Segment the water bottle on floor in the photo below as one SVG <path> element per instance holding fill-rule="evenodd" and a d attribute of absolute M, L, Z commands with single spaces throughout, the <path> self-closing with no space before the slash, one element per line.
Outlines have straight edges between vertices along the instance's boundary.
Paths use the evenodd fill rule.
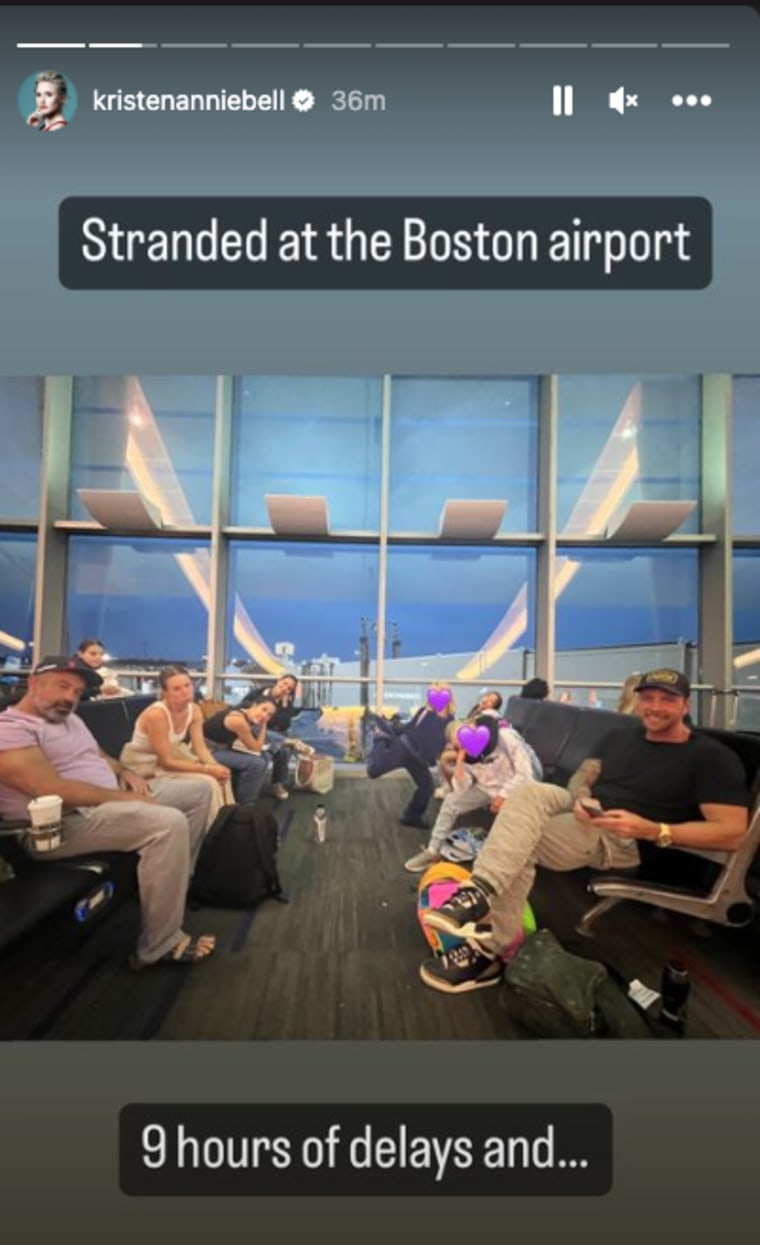
<path fill-rule="evenodd" d="M 661 992 L 662 996 L 660 1017 L 663 1022 L 678 1031 L 683 1031 L 686 1019 L 686 1009 L 690 988 L 689 973 L 684 964 L 676 959 L 666 963 L 663 972 Z"/>
<path fill-rule="evenodd" d="M 319 843 L 323 843 L 326 837 L 327 823 L 327 812 L 325 806 L 321 804 L 316 807 L 314 818 L 314 834 L 315 840 Z"/>

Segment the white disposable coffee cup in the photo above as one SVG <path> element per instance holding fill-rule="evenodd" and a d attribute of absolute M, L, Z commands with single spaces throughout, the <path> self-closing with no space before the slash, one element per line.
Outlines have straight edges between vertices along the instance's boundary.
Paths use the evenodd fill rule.
<path fill-rule="evenodd" d="M 27 807 L 32 824 L 31 837 L 35 850 L 39 852 L 46 852 L 55 850 L 61 845 L 62 839 L 61 827 L 62 815 L 62 798 L 53 794 L 36 798 L 29 802 Z"/>

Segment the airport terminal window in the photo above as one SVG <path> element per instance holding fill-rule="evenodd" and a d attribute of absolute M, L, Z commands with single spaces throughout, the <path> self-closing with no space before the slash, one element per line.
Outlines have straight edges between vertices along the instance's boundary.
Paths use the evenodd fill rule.
<path fill-rule="evenodd" d="M 696 550 L 575 549 L 557 550 L 556 641 L 558 655 L 558 678 L 579 677 L 571 672 L 560 672 L 560 652 L 587 649 L 610 649 L 619 646 L 685 645 L 698 643 L 698 556 Z M 623 680 L 632 670 L 626 667 L 629 655 L 621 653 L 619 670 L 611 671 L 608 661 L 600 678 Z"/>
<path fill-rule="evenodd" d="M 736 550 L 733 559 L 733 589 L 734 635 L 735 645 L 760 647 L 760 550 Z M 758 663 L 760 666 L 760 652 L 758 652 Z"/>
<path fill-rule="evenodd" d="M 43 386 L 41 379 L 28 377 L 16 378 L 0 378 L 0 442 L 4 447 L 3 459 L 5 467 L 0 505 L 0 516 L 16 519 L 36 519 L 39 510 L 40 468 L 42 433 Z"/>
<path fill-rule="evenodd" d="M 615 511 L 634 498 L 698 498 L 700 382 L 699 377 L 569 376 L 559 378 L 558 475 L 557 679 L 593 681 L 598 674 L 587 665 L 594 653 L 600 681 L 623 679 L 635 647 L 678 665 L 698 641 L 698 551 L 685 549 L 562 548 L 562 534 L 600 534 Z M 536 553 L 528 548 L 429 546 L 390 543 L 387 558 L 385 693 L 401 708 L 432 680 L 519 681 L 534 670 Z M 539 378 L 411 378 L 390 381 L 390 531 L 435 532 L 446 498 L 506 498 L 510 503 L 502 531 L 530 530 L 536 523 Z M 342 528 L 379 531 L 383 388 L 382 377 L 248 377 L 233 378 L 230 523 L 269 526 L 263 495 L 268 491 L 326 495 L 334 535 Z M 380 549 L 370 544 L 309 543 L 295 539 L 279 542 L 231 541 L 225 660 L 270 669 L 281 662 L 350 678 L 375 672 Z M 76 378 L 73 384 L 71 517 L 88 517 L 74 496 L 77 486 L 141 488 L 160 503 L 170 524 L 211 522 L 216 377 Z M 202 661 L 208 646 L 209 546 L 168 540 L 158 534 L 138 539 L 70 536 L 66 644 L 88 633 L 102 634 L 116 658 Z M 7 521 L 0 577 L 5 592 L 0 631 L 12 637 L 11 653 L 31 642 L 36 536 L 13 532 L 13 521 L 37 520 L 43 381 L 0 380 L 0 428 L 14 447 L 14 465 L 1 504 Z M 760 376 L 734 378 L 732 472 L 737 534 L 760 532 L 752 499 L 759 453 Z M 741 550 L 734 557 L 735 657 L 760 647 L 758 551 Z M 755 671 L 746 662 L 735 669 L 735 682 L 744 683 Z"/>
<path fill-rule="evenodd" d="M 617 709 L 623 683 L 629 675 L 657 667 L 670 667 L 688 671 L 693 668 L 693 656 L 688 650 L 689 646 L 685 642 L 663 643 L 657 644 L 635 645 L 618 645 L 606 648 L 574 648 L 557 652 L 555 667 L 556 690 L 555 695 L 580 706 L 589 706 L 611 710 Z M 692 716 L 697 716 L 699 708 L 698 697 L 692 707 Z M 585 686 L 572 686 L 573 679 Z"/>
<path fill-rule="evenodd" d="M 311 673 L 329 673 L 349 677 L 360 673 L 360 638 L 364 624 L 370 639 L 373 670 L 375 647 L 372 625 L 377 619 L 378 581 L 378 551 L 361 545 L 292 543 L 250 543 L 232 540 L 230 547 L 229 595 L 227 613 L 227 662 L 246 659 L 266 670 L 279 663 L 295 665 L 299 671 L 315 663 L 321 668 Z"/>
<path fill-rule="evenodd" d="M 331 531 L 350 530 L 377 531 L 379 527 L 382 414 L 382 380 L 378 377 L 288 377 L 248 376 L 237 379 L 234 392 L 231 509 L 233 526 L 270 527 L 265 494 L 289 494 L 326 497 Z"/>
<path fill-rule="evenodd" d="M 100 636 L 112 657 L 138 665 L 147 661 L 200 663 L 206 652 L 207 638 L 210 558 L 208 545 L 161 539 L 90 537 L 75 536 L 70 539 L 66 622 L 69 648 L 73 648 L 84 636 Z"/>
<path fill-rule="evenodd" d="M 479 378 L 420 378 L 393 379 L 391 396 L 390 530 L 438 533 L 442 507 L 448 499 L 506 500 L 509 504 L 500 530 L 505 533 L 535 531 L 536 507 L 538 404 L 538 377 Z"/>
<path fill-rule="evenodd" d="M 158 506 L 166 523 L 179 526 L 211 523 L 212 479 L 216 382 L 214 377 L 98 377 L 78 379 L 74 381 L 71 478 L 69 511 L 72 519 L 91 518 L 76 494 L 78 488 L 138 490 Z"/>
<path fill-rule="evenodd" d="M 416 549 L 394 546 L 388 552 L 387 613 L 386 679 L 392 682 L 393 677 L 417 677 L 424 683 L 435 681 L 506 679 L 522 680 L 524 648 L 534 648 L 535 551 L 453 547 Z M 476 697 L 477 689 L 467 688 L 457 692 L 457 706 L 465 711 Z"/>
<path fill-rule="evenodd" d="M 2 587 L 0 594 L 0 659 L 11 659 L 11 664 L 19 657 L 24 661 L 30 660 L 33 634 L 37 541 L 36 536 L 29 534 L 0 533 L 0 583 Z"/>
<path fill-rule="evenodd" d="M 697 376 L 645 377 L 617 375 L 597 376 L 561 376 L 559 382 L 557 525 L 559 534 L 582 536 L 603 535 L 609 519 L 633 501 L 700 500 L 700 382 Z M 680 533 L 699 532 L 699 505 L 678 529 Z"/>
<path fill-rule="evenodd" d="M 739 729 L 760 731 L 760 550 L 741 550 L 734 554 L 733 563 L 734 683 L 742 688 L 738 699 L 736 724 Z"/>
<path fill-rule="evenodd" d="M 760 481 L 760 376 L 740 376 L 733 380 L 733 418 L 732 425 L 734 530 L 737 535 L 760 535 L 760 508 L 758 504 L 758 485 Z"/>

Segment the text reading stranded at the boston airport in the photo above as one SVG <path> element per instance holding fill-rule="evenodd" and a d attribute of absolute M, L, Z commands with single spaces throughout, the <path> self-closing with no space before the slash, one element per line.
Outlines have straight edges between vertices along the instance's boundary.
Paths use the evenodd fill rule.
<path fill-rule="evenodd" d="M 312 262 L 319 259 L 321 250 L 334 262 L 385 263 L 393 257 L 395 248 L 392 232 L 382 229 L 367 231 L 356 225 L 350 217 L 330 224 L 322 233 L 308 220 L 297 230 L 285 228 L 272 237 L 268 217 L 261 217 L 244 232 L 222 228 L 218 217 L 212 216 L 205 227 L 193 232 L 184 228 L 143 230 L 130 228 L 94 215 L 82 222 L 82 256 L 92 264 L 107 260 L 130 263 L 139 257 L 156 264 L 191 262 L 267 262 L 272 255 L 284 263 Z M 691 230 L 682 220 L 672 229 L 634 229 L 628 234 L 618 229 L 584 229 L 581 217 L 573 217 L 568 228 L 552 230 L 544 240 L 535 229 L 491 229 L 479 221 L 470 229 L 430 229 L 424 218 L 404 217 L 398 247 L 403 263 L 415 263 L 429 259 L 437 263 L 538 263 L 543 253 L 552 264 L 588 264 L 598 259 L 607 275 L 615 266 L 629 259 L 636 263 L 660 262 L 667 257 L 688 265 L 693 259 Z"/>

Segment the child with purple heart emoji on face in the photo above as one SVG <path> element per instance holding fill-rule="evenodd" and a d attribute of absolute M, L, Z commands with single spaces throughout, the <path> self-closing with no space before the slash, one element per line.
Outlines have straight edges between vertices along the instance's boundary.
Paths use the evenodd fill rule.
<path fill-rule="evenodd" d="M 456 736 L 461 752 L 467 759 L 472 761 L 477 760 L 486 749 L 492 752 L 492 732 L 486 724 L 473 725 L 466 723 L 458 728 Z"/>
<path fill-rule="evenodd" d="M 455 728 L 450 727 L 447 733 L 447 743 L 438 763 L 440 784 L 435 793 L 436 797 L 443 799 L 453 790 L 451 784 L 459 746 L 456 739 Z M 502 698 L 500 693 L 487 689 L 481 689 L 480 697 L 466 716 L 468 722 L 474 721 L 478 716 L 485 715 L 500 718 L 502 706 Z M 505 726 L 509 724 L 505 721 L 501 724 Z"/>
<path fill-rule="evenodd" d="M 457 747 L 456 758 L 452 779 L 452 790 L 444 799 L 427 845 L 404 865 L 409 873 L 423 872 L 440 857 L 441 846 L 461 815 L 486 808 L 496 815 L 509 793 L 524 782 L 534 781 L 534 772 L 530 757 L 519 735 L 510 728 L 502 726 L 493 711 L 485 711 L 473 719 L 461 723 L 456 730 L 455 740 Z"/>

